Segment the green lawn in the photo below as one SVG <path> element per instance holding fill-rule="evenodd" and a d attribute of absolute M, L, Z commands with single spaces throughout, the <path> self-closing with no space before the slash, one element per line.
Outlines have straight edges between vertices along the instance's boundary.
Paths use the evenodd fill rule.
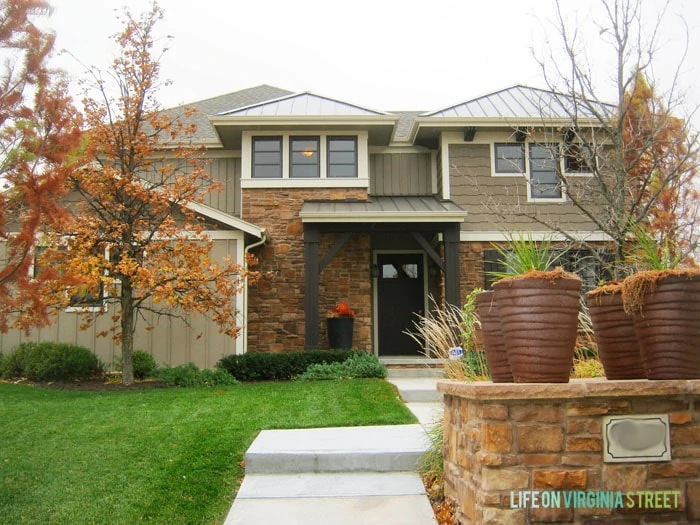
<path fill-rule="evenodd" d="M 45 390 L 21 385 L 0 384 L 0 523 L 107 523 L 131 524 L 142 520 L 155 523 L 222 524 L 243 475 L 242 456 L 261 429 L 412 423 L 414 419 L 398 398 L 392 386 L 380 379 L 334 381 L 262 383 L 214 389 L 171 389 L 122 392 L 73 392 Z"/>

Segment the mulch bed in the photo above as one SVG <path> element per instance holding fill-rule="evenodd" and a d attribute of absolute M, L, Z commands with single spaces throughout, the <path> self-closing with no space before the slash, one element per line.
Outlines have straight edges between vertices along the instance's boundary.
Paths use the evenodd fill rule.
<path fill-rule="evenodd" d="M 126 386 L 121 383 L 121 378 L 117 376 L 109 376 L 105 378 L 99 378 L 79 380 L 40 382 L 34 382 L 24 379 L 9 381 L 5 381 L 15 384 L 23 384 L 47 389 L 73 391 L 122 391 L 145 390 L 160 388 L 171 388 L 169 385 L 155 380 L 135 380 L 132 385 Z"/>

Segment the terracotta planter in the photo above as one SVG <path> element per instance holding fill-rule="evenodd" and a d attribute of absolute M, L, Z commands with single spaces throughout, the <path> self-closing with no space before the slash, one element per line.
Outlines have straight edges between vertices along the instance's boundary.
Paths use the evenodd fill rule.
<path fill-rule="evenodd" d="M 548 278 L 549 272 L 544 272 L 536 276 L 501 280 L 494 284 L 496 301 L 498 305 L 508 357 L 515 382 L 551 383 L 568 383 L 570 374 L 577 334 L 581 280 L 577 277 L 566 277 L 559 273 L 556 277 Z"/>
<path fill-rule="evenodd" d="M 486 291 L 476 295 L 476 309 L 481 325 L 481 329 L 483 342 L 490 373 L 494 383 L 513 382 L 513 377 L 508 359 L 507 352 L 502 333 L 498 307 L 495 298 L 495 291 Z"/>
<path fill-rule="evenodd" d="M 586 296 L 586 300 L 593 327 L 595 340 L 597 345 L 600 359 L 604 367 L 607 379 L 613 380 L 640 379 L 647 378 L 636 333 L 634 319 L 624 311 L 621 291 L 611 293 L 601 293 L 589 292 Z"/>
<path fill-rule="evenodd" d="M 658 380 L 679 379 L 700 379 L 700 273 L 691 273 L 687 275 L 670 274 L 659 278 L 653 290 L 644 295 L 642 310 L 634 315 L 636 329 L 644 365 L 648 379 Z"/>

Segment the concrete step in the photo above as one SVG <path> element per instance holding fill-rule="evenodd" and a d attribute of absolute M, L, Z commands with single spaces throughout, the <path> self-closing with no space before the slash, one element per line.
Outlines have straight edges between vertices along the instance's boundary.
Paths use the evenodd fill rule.
<path fill-rule="evenodd" d="M 263 474 L 247 474 L 226 520 L 224 525 L 275 524 L 288 524 L 331 523 L 339 525 L 385 525 L 391 523 L 400 523 L 404 525 L 434 525 L 436 521 L 422 482 L 417 474 L 412 472 L 381 473 L 353 472 L 349 473 Z"/>
<path fill-rule="evenodd" d="M 437 384 L 438 378 L 420 377 L 412 377 L 400 378 L 388 378 L 387 380 L 396 386 L 403 400 L 407 403 L 427 403 L 431 402 L 442 403 L 443 395 L 437 391 Z"/>
<path fill-rule="evenodd" d="M 274 474 L 340 472 L 397 472 L 414 470 L 419 457 L 430 445 L 422 425 L 407 425 L 309 429 L 296 430 L 267 430 L 260 433 L 245 454 L 246 477 L 250 474 Z"/>
<path fill-rule="evenodd" d="M 444 369 L 441 367 L 392 367 L 387 368 L 388 373 L 387 378 L 445 378 Z"/>

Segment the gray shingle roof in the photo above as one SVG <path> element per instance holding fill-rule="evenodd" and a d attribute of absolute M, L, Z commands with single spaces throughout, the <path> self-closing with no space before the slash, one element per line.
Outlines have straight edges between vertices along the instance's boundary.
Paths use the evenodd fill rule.
<path fill-rule="evenodd" d="M 519 85 L 511 87 L 498 91 L 455 105 L 432 112 L 422 113 L 422 117 L 493 118 L 510 118 L 539 119 L 544 118 L 563 119 L 570 118 L 577 110 L 579 116 L 586 118 L 595 116 L 585 102 L 578 100 L 574 100 L 571 96 L 545 90 Z M 612 106 L 594 103 L 590 106 L 603 114 L 608 114 Z"/>
<path fill-rule="evenodd" d="M 414 122 L 417 117 L 424 113 L 423 111 L 392 111 L 391 114 L 398 115 L 400 118 L 394 131 L 393 141 L 404 141 L 409 139 L 411 130 Z"/>
<path fill-rule="evenodd" d="M 208 116 L 252 105 L 261 102 L 293 94 L 293 92 L 272 86 L 263 84 L 258 86 L 218 96 L 189 103 L 173 108 L 165 109 L 164 113 L 173 114 L 181 113 L 185 107 L 192 107 L 197 108 L 197 112 L 190 120 L 198 127 L 194 139 L 200 141 L 218 141 L 218 136 L 208 120 Z"/>

